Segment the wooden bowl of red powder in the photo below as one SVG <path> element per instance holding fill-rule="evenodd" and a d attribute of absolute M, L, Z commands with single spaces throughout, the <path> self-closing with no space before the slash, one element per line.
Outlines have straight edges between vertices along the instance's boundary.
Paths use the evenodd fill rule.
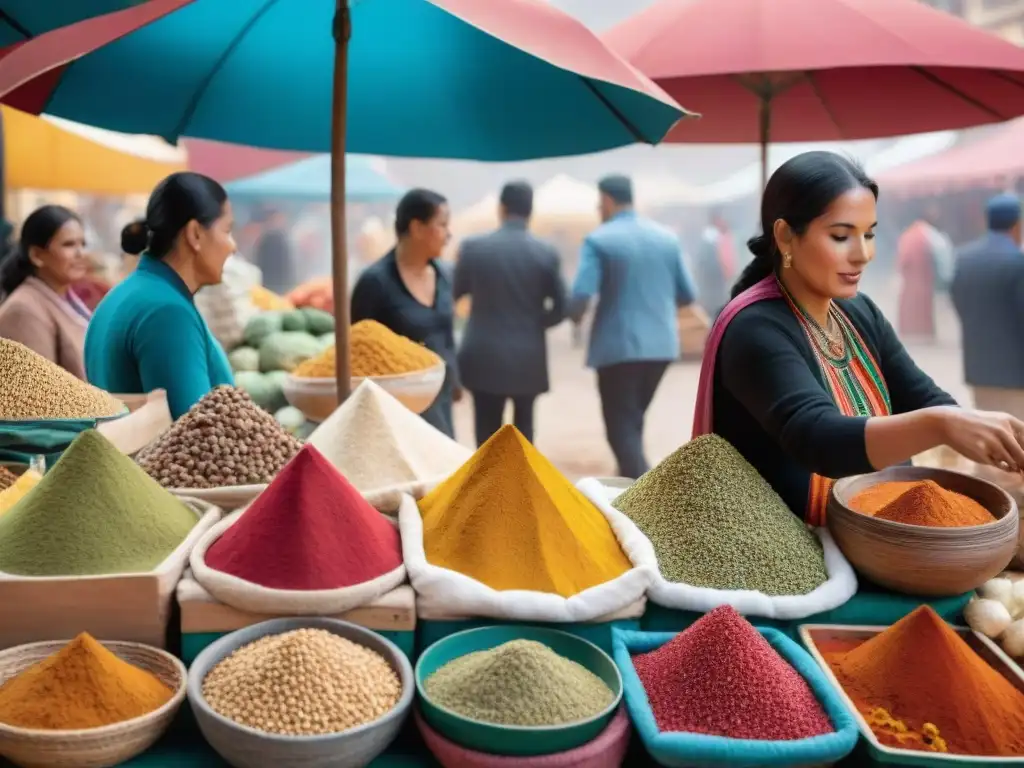
<path fill-rule="evenodd" d="M 1019 518 L 1016 502 L 1005 490 L 983 479 L 953 471 L 921 467 L 900 466 L 870 474 L 841 479 L 833 485 L 827 515 L 828 528 L 843 553 L 856 570 L 875 583 L 897 592 L 926 596 L 952 596 L 973 590 L 1005 569 L 1018 549 Z"/>

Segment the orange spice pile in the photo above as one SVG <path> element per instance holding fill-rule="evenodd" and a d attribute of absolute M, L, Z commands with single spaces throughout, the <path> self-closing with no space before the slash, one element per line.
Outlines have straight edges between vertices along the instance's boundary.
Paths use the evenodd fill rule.
<path fill-rule="evenodd" d="M 851 508 L 858 512 L 885 520 L 912 525 L 935 527 L 961 527 L 981 525 L 995 522 L 996 518 L 981 504 L 968 496 L 948 490 L 932 480 L 922 481 L 884 482 L 867 489 L 854 496 L 850 503 Z"/>

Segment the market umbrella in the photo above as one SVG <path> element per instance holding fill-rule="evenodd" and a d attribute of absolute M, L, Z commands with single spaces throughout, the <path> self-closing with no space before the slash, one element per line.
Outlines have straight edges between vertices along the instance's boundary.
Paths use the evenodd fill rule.
<path fill-rule="evenodd" d="M 761 143 L 762 187 L 767 177 L 768 142 L 831 141 L 876 138 L 959 128 L 1001 121 L 1024 114 L 1024 49 L 914 0 L 662 0 L 606 32 L 604 41 L 669 92 L 673 97 L 707 116 L 703 120 L 678 126 L 666 140 L 673 142 Z"/>
<path fill-rule="evenodd" d="M 238 179 L 227 184 L 227 190 L 233 199 L 272 199 L 299 202 L 325 202 L 331 199 L 331 157 L 327 155 L 317 155 L 285 166 L 277 167 L 249 177 Z M 346 159 L 346 199 L 350 202 L 369 202 L 395 200 L 403 194 L 404 190 L 390 180 L 379 167 L 379 161 L 365 155 L 349 155 Z"/>
<path fill-rule="evenodd" d="M 191 170 L 207 175 L 224 183 L 250 176 L 281 166 L 290 164 L 309 157 L 309 153 L 278 150 L 270 150 L 221 142 L 198 139 L 184 139 L 178 143 L 184 145 L 188 158 L 188 165 Z"/>
<path fill-rule="evenodd" d="M 156 134 L 172 140 L 184 135 L 273 148 L 332 152 L 332 253 L 335 297 L 348 296 L 345 230 L 345 152 L 495 160 L 511 160 L 591 152 L 636 142 L 656 143 L 685 112 L 660 89 L 609 50 L 580 22 L 539 0 L 361 0 L 285 0 L 84 0 L 56 5 L 29 0 L 0 0 L 0 18 L 8 20 L 6 42 L 17 45 L 0 62 L 0 92 L 11 105 L 116 130 Z M 336 301 L 338 391 L 343 397 L 349 389 L 348 302 Z"/>

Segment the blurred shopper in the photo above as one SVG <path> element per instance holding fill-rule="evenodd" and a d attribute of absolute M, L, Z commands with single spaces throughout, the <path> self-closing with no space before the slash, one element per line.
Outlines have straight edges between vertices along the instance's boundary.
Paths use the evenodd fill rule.
<path fill-rule="evenodd" d="M 534 440 L 534 406 L 536 398 L 549 390 L 546 332 L 565 318 L 566 298 L 556 247 L 531 235 L 527 228 L 533 205 L 533 190 L 525 181 L 507 184 L 500 194 L 499 215 L 501 226 L 493 233 L 465 240 L 460 249 L 454 275 L 454 298 L 471 297 L 471 308 L 458 358 L 462 384 L 473 396 L 477 445 L 481 445 L 503 425 L 505 405 L 511 400 L 514 408 L 513 423 L 528 440 Z"/>
<path fill-rule="evenodd" d="M 897 324 L 898 333 L 905 339 L 932 341 L 936 338 L 935 297 L 937 290 L 945 290 L 951 275 L 951 245 L 947 237 L 935 226 L 937 215 L 933 210 L 930 217 L 927 213 L 912 224 L 900 237 L 897 244 L 897 269 L 900 279 L 900 285 Z"/>
<path fill-rule="evenodd" d="M 644 417 L 668 365 L 680 355 L 677 309 L 694 301 L 693 285 L 684 265 L 678 236 L 660 225 L 637 215 L 633 208 L 633 185 L 628 177 L 615 175 L 599 181 L 601 225 L 582 244 L 580 265 L 572 291 L 569 315 L 579 323 L 593 299 L 598 299 L 589 342 L 587 364 L 596 370 L 607 437 L 618 464 L 618 474 L 635 479 L 648 470 L 643 444 Z"/>
<path fill-rule="evenodd" d="M 261 271 L 264 286 L 273 292 L 283 296 L 297 285 L 297 271 L 292 248 L 287 230 L 287 219 L 281 211 L 274 209 L 262 213 L 259 219 L 263 226 L 262 233 L 257 241 L 252 260 Z"/>
<path fill-rule="evenodd" d="M 966 383 L 972 387 L 975 405 L 980 410 L 1002 411 L 1024 420 L 1024 346 L 1020 339 L 1024 323 L 1024 255 L 1021 250 L 1021 202 L 1015 195 L 1005 194 L 992 198 L 986 206 L 988 233 L 980 239 L 963 247 L 958 257 L 951 292 L 953 302 L 961 322 L 964 372 Z"/>
<path fill-rule="evenodd" d="M 85 380 L 83 353 L 84 340 L 91 313 L 71 286 L 87 277 L 89 265 L 85 252 L 85 236 L 81 218 L 72 211 L 59 205 L 47 205 L 33 211 L 23 223 L 18 244 L 7 251 L 0 266 L 0 336 L 19 342 Z"/>
<path fill-rule="evenodd" d="M 710 318 L 714 319 L 729 300 L 729 289 L 736 273 L 736 257 L 734 240 L 727 223 L 719 213 L 713 213 L 707 226 L 702 233 L 701 242 L 694 263 L 694 275 L 696 287 L 696 299 Z"/>
<path fill-rule="evenodd" d="M 399 242 L 389 252 L 364 270 L 355 285 L 351 299 L 351 319 L 353 323 L 372 318 L 401 335 L 423 344 L 443 358 L 446 364 L 446 378 L 437 399 L 422 415 L 425 420 L 447 435 L 454 437 L 452 406 L 461 396 L 454 339 L 454 304 L 451 277 L 438 262 L 449 239 L 450 210 L 446 199 L 438 193 L 423 189 L 412 189 L 398 202 L 394 227 Z"/>

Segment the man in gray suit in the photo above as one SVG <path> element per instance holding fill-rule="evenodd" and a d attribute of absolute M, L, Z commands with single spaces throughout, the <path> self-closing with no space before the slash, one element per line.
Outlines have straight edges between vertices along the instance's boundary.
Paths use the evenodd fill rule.
<path fill-rule="evenodd" d="M 482 444 L 501 427 L 506 403 L 511 400 L 514 407 L 513 423 L 528 440 L 533 441 L 533 414 L 536 397 L 549 389 L 545 332 L 565 319 L 566 295 L 557 249 L 529 233 L 528 222 L 532 212 L 534 190 L 525 182 L 512 182 L 503 187 L 500 198 L 500 227 L 490 234 L 465 240 L 459 251 L 453 286 L 455 300 L 468 295 L 471 299 L 471 311 L 457 359 L 464 388 L 473 394 L 477 444 Z"/>

